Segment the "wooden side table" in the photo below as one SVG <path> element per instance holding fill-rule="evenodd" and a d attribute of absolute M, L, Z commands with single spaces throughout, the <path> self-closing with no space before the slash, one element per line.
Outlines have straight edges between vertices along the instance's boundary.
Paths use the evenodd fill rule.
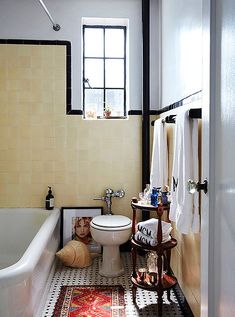
<path fill-rule="evenodd" d="M 132 286 L 133 301 L 136 305 L 136 294 L 137 288 L 139 288 L 150 291 L 156 291 L 158 298 L 158 310 L 159 316 L 162 316 L 163 293 L 167 290 L 167 297 L 170 301 L 170 289 L 177 283 L 177 279 L 173 274 L 170 268 L 171 249 L 177 245 L 177 240 L 171 237 L 171 239 L 167 242 L 163 243 L 162 240 L 163 233 L 162 232 L 162 216 L 165 211 L 169 214 L 169 205 L 158 205 L 157 207 L 150 205 L 144 205 L 139 202 L 136 198 L 133 198 L 131 204 L 133 212 L 132 227 L 132 237 L 131 242 L 132 250 L 131 248 L 132 258 L 133 270 L 131 278 Z M 157 228 L 157 240 L 158 242 L 156 246 L 151 246 L 140 242 L 135 240 L 136 226 L 136 215 L 138 209 L 140 211 L 145 210 L 152 211 L 156 211 L 158 221 Z M 151 282 L 147 279 L 143 281 L 139 279 L 136 270 L 136 262 L 138 254 L 136 250 L 149 251 L 155 251 L 157 255 L 157 276 L 156 280 Z"/>

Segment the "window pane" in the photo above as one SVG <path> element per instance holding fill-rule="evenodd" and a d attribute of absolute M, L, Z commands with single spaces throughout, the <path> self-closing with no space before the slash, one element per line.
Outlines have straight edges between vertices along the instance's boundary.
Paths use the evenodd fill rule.
<path fill-rule="evenodd" d="M 85 79 L 89 79 L 89 83 L 92 88 L 95 87 L 103 87 L 103 60 L 97 59 L 86 59 L 85 62 Z"/>
<path fill-rule="evenodd" d="M 107 89 L 106 92 L 106 104 L 109 105 L 112 110 L 112 116 L 124 116 L 124 90 L 120 89 Z"/>
<path fill-rule="evenodd" d="M 124 33 L 123 29 L 106 29 L 105 34 L 105 56 L 108 57 L 124 57 Z"/>
<path fill-rule="evenodd" d="M 84 102 L 85 108 L 85 117 L 90 119 L 97 118 L 97 116 L 103 116 L 103 107 L 104 103 L 103 98 L 103 90 L 99 89 L 85 89 L 85 98 Z"/>
<path fill-rule="evenodd" d="M 106 84 L 105 82 L 106 87 L 123 88 L 124 88 L 124 61 L 122 60 L 118 60 L 108 59 L 106 60 L 105 61 L 105 66 Z"/>
<path fill-rule="evenodd" d="M 103 57 L 103 31 L 102 29 L 90 28 L 85 28 L 85 53 L 85 57 Z"/>

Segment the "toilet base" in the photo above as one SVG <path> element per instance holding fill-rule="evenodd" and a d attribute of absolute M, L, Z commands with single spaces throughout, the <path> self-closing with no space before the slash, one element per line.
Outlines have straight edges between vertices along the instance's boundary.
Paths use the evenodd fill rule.
<path fill-rule="evenodd" d="M 119 245 L 111 245 L 113 246 L 107 245 L 109 246 L 103 246 L 103 253 L 102 262 L 100 262 L 99 273 L 101 276 L 110 277 L 116 277 L 124 274 L 125 271 L 123 265 L 120 255 Z"/>

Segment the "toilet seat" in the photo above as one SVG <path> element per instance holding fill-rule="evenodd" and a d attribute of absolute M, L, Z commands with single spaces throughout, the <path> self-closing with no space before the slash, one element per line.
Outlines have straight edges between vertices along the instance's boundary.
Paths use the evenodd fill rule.
<path fill-rule="evenodd" d="M 99 215 L 101 216 L 97 216 L 92 219 L 90 225 L 94 228 L 99 230 L 108 231 L 112 231 L 125 230 L 130 228 L 132 224 L 132 222 L 128 217 L 120 215 Z"/>

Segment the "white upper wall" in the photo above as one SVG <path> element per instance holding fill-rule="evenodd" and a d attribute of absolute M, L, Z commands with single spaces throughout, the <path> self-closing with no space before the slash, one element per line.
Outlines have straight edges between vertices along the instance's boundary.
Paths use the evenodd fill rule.
<path fill-rule="evenodd" d="M 150 0 L 150 109 L 153 110 L 159 109 L 161 106 L 160 91 L 161 93 L 161 60 L 160 62 L 161 51 L 161 0 Z"/>
<path fill-rule="evenodd" d="M 81 100 L 81 21 L 82 17 L 115 18 L 129 18 L 129 76 L 130 80 L 129 89 L 129 110 L 141 110 L 142 106 L 142 9 L 141 0 L 44 0 L 44 1 L 56 23 L 61 24 L 61 31 L 55 32 L 52 28 L 52 24 L 40 4 L 38 0 L 31 1 L 27 0 L 0 0 L 0 38 L 5 39 L 66 40 L 72 42 L 72 109 L 82 109 Z M 202 0 L 150 0 L 151 7 L 150 12 L 151 23 L 150 38 L 150 109 L 156 109 L 169 105 L 201 89 L 201 39 L 202 17 Z M 162 42 L 162 50 L 159 48 Z"/>
<path fill-rule="evenodd" d="M 200 90 L 202 86 L 201 80 L 202 74 L 202 0 L 162 0 L 162 87 L 162 107 L 167 106 L 184 98 Z"/>
<path fill-rule="evenodd" d="M 52 29 L 52 25 L 44 10 L 42 8 L 38 0 L 31 1 L 27 0 L 0 0 L 0 39 L 7 39 L 64 40 L 72 42 L 72 109 L 82 109 L 81 98 L 81 21 L 82 17 L 115 18 L 125 18 L 129 19 L 129 75 L 130 79 L 129 90 L 129 97 L 130 110 L 141 110 L 142 106 L 142 9 L 141 0 L 43 0 L 56 23 L 61 26 L 61 30 L 57 32 Z"/>

